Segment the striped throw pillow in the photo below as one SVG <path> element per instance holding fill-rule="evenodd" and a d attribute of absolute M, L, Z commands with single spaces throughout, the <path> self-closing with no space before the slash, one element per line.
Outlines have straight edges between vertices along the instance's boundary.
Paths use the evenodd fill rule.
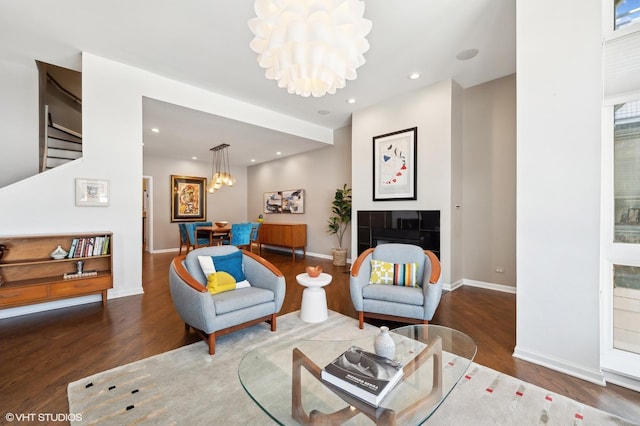
<path fill-rule="evenodd" d="M 380 284 L 395 285 L 411 287 L 419 287 L 417 276 L 418 265 L 416 262 L 403 264 L 397 264 L 376 260 L 371 260 L 371 268 L 370 283 L 375 284 Z"/>

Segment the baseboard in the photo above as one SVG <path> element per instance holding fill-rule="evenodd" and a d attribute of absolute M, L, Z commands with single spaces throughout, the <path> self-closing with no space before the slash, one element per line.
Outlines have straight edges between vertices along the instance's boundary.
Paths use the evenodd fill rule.
<path fill-rule="evenodd" d="M 640 393 L 640 380 L 636 378 L 629 377 L 612 371 L 607 370 L 603 370 L 604 377 L 606 382 L 618 385 L 635 391 Z"/>
<path fill-rule="evenodd" d="M 459 280 L 455 282 L 450 284 L 448 283 L 443 283 L 443 290 L 448 291 L 453 291 L 463 286 L 463 280 Z"/>
<path fill-rule="evenodd" d="M 491 283 L 473 280 L 465 279 L 460 279 L 451 284 L 447 283 L 443 283 L 443 290 L 449 291 L 453 291 L 464 286 L 476 287 L 490 290 L 504 292 L 514 294 L 517 292 L 515 287 Z"/>
<path fill-rule="evenodd" d="M 141 287 L 138 288 L 125 290 L 113 289 L 109 289 L 108 292 L 108 299 L 114 299 L 118 298 L 131 296 L 144 294 L 144 289 Z"/>
<path fill-rule="evenodd" d="M 0 310 L 0 319 L 9 318 L 29 314 L 47 311 L 51 310 L 76 306 L 89 303 L 100 302 L 102 299 L 100 294 L 93 294 L 95 295 L 90 295 L 42 303 L 12 308 L 7 308 Z"/>
<path fill-rule="evenodd" d="M 291 254 L 291 249 L 289 249 L 277 246 L 263 245 L 263 249 L 265 248 L 271 251 L 286 253 Z M 308 251 L 306 251 L 306 257 L 313 257 L 331 260 L 334 256 L 321 253 L 317 253 Z M 296 250 L 296 256 L 303 256 L 304 252 L 301 250 Z M 351 259 L 346 259 L 347 264 L 351 264 Z"/>
<path fill-rule="evenodd" d="M 152 250 L 146 250 L 151 254 L 165 253 L 172 252 L 179 252 L 179 248 L 170 248 L 166 249 Z"/>
<path fill-rule="evenodd" d="M 481 288 L 503 292 L 514 294 L 516 294 L 516 287 L 504 285 L 485 282 L 467 279 L 463 279 L 459 281 L 461 281 L 462 285 Z"/>
<path fill-rule="evenodd" d="M 602 371 L 598 369 L 599 370 L 588 369 L 576 364 L 567 362 L 557 358 L 549 357 L 543 354 L 525 350 L 516 346 L 513 355 L 516 358 L 549 368 L 556 371 L 596 384 L 602 386 L 606 385 L 605 379 Z"/>

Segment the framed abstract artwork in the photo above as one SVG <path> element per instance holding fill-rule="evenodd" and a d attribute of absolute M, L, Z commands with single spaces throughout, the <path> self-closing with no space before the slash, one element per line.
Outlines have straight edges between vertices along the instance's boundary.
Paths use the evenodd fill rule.
<path fill-rule="evenodd" d="M 300 214 L 304 213 L 304 189 L 296 189 L 294 190 L 290 190 L 271 192 L 265 192 L 263 199 L 263 213 L 287 213 Z"/>
<path fill-rule="evenodd" d="M 206 217 L 206 197 L 205 193 L 206 185 L 206 178 L 198 177 L 181 176 L 171 175 L 171 222 L 203 221 Z"/>
<path fill-rule="evenodd" d="M 416 192 L 417 182 L 417 127 L 407 129 L 373 137 L 373 201 L 404 200 L 417 200 Z"/>

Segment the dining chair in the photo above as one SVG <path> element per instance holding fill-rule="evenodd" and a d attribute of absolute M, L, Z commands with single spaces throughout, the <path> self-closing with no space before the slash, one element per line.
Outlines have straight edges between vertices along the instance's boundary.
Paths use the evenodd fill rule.
<path fill-rule="evenodd" d="M 179 256 L 180 254 L 181 256 L 183 247 L 186 247 L 186 251 L 188 254 L 190 247 L 190 245 L 188 236 L 185 224 L 184 223 L 180 223 L 178 224 L 179 230 L 180 243 L 179 250 Z"/>
<path fill-rule="evenodd" d="M 249 251 L 253 252 L 254 247 L 259 249 L 258 237 L 259 235 L 259 230 L 261 223 L 259 222 L 251 222 L 250 244 Z"/>
<path fill-rule="evenodd" d="M 193 249 L 201 247 L 209 246 L 210 242 L 209 236 L 201 236 L 196 232 L 196 228 L 200 226 L 212 226 L 212 222 L 193 222 L 189 223 L 184 223 L 189 242 L 189 246 L 187 248 L 187 253 L 191 247 Z"/>
<path fill-rule="evenodd" d="M 251 240 L 251 231 L 252 227 L 251 223 L 244 223 L 232 224 L 231 235 L 231 245 L 241 248 L 250 248 Z"/>

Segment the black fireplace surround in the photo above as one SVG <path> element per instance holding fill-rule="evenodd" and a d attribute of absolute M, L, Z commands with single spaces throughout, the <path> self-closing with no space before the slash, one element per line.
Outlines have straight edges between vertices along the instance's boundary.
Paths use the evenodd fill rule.
<path fill-rule="evenodd" d="M 388 210 L 384 211 L 357 211 L 357 232 L 358 254 L 371 247 L 386 243 L 404 243 L 417 245 L 426 250 L 431 250 L 440 258 L 440 210 Z"/>

